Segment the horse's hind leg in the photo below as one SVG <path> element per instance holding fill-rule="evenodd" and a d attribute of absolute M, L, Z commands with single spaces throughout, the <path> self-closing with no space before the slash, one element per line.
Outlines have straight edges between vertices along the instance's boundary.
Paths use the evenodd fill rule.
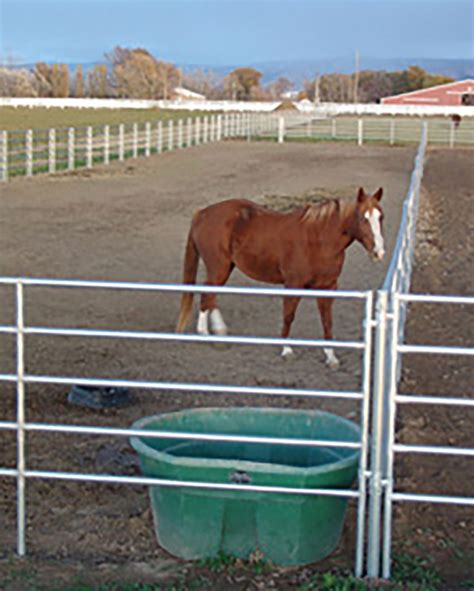
<path fill-rule="evenodd" d="M 324 335 L 324 340 L 332 340 L 333 337 L 332 332 L 332 307 L 334 299 L 332 298 L 318 298 L 317 302 L 323 327 Z M 339 361 L 334 352 L 334 348 L 323 348 L 326 358 L 326 364 L 332 369 L 336 369 L 339 365 Z"/>
<path fill-rule="evenodd" d="M 201 303 L 197 328 L 198 334 L 208 334 L 227 335 L 227 327 L 220 311 L 217 305 L 217 298 L 216 294 L 208 293 L 204 293 L 201 297 Z M 220 265 L 219 269 L 211 272 L 207 268 L 207 279 L 204 285 L 212 285 L 221 286 L 225 284 L 229 277 L 234 267 L 233 263 L 229 263 Z"/>
<path fill-rule="evenodd" d="M 287 338 L 289 335 L 292 323 L 295 317 L 297 307 L 300 301 L 301 297 L 294 297 L 288 296 L 284 298 L 283 305 L 283 326 L 281 334 L 282 338 Z M 284 346 L 281 355 L 284 359 L 294 354 L 292 348 L 288 346 Z"/>

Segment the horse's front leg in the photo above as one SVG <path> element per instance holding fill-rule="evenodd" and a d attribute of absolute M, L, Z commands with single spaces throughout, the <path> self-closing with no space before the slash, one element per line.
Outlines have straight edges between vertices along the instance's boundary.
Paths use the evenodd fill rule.
<path fill-rule="evenodd" d="M 301 298 L 299 297 L 285 297 L 283 301 L 283 326 L 281 334 L 282 338 L 287 338 L 289 335 L 292 323 L 295 317 L 297 307 Z M 288 346 L 284 346 L 281 355 L 283 358 L 287 358 L 291 356 L 293 352 L 292 348 Z"/>
<path fill-rule="evenodd" d="M 317 301 L 318 306 L 324 333 L 324 340 L 332 340 L 333 336 L 332 331 L 332 307 L 334 298 L 318 298 Z M 326 358 L 326 364 L 332 369 L 336 369 L 339 365 L 339 361 L 334 352 L 334 348 L 323 348 Z"/>

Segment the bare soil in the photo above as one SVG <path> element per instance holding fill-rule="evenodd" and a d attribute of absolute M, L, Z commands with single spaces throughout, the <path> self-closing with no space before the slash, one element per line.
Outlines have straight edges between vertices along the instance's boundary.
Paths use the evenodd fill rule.
<path fill-rule="evenodd" d="M 68 175 L 14 180 L 1 189 L 0 275 L 180 283 L 183 249 L 193 210 L 228 197 L 247 197 L 269 205 L 275 198 L 285 207 L 288 197 L 354 196 L 360 185 L 371 191 L 384 186 L 385 233 L 388 253 L 392 251 L 413 162 L 414 149 L 330 144 L 286 144 L 232 142 L 199 147 Z M 15 484 L 13 479 L 0 479 L 0 578 L 8 589 L 30 588 L 24 578 L 61 586 L 77 578 L 88 581 L 127 580 L 167 580 L 194 567 L 168 556 L 155 541 L 146 489 L 137 487 L 31 480 L 27 481 L 27 561 L 15 561 Z M 282 362 L 276 349 L 235 346 L 225 350 L 188 344 L 29 336 L 26 343 L 26 370 L 33 374 L 147 380 L 352 390 L 361 388 L 360 358 L 355 352 L 341 351 L 341 369 L 335 373 L 325 367 L 322 352 L 301 348 L 292 363 Z M 467 226 L 472 220 L 472 151 L 431 151 L 424 181 L 423 220 L 413 287 L 418 291 L 472 293 Z M 172 332 L 177 317 L 179 298 L 173 294 L 39 288 L 26 289 L 27 324 L 38 326 L 66 326 Z M 69 405 L 66 387 L 39 385 L 27 387 L 27 420 L 50 423 L 127 426 L 141 416 L 183 408 L 240 405 L 321 408 L 357 419 L 358 405 L 343 402 L 283 397 L 274 398 L 136 390 L 133 405 L 120 409 L 95 411 Z M 448 580 L 467 578 L 473 524 L 465 509 L 407 504 L 396 508 L 395 535 L 398 549 L 417 544 L 425 552 L 442 556 L 439 566 Z M 138 475 L 138 461 L 126 439 L 31 433 L 27 437 L 28 468 Z M 471 376 L 466 361 L 446 358 L 426 360 L 415 356 L 407 360 L 402 389 L 414 392 L 455 392 L 468 395 Z M 467 459 L 435 459 L 424 468 L 419 459 L 403 458 L 396 470 L 400 489 L 407 490 L 427 481 L 427 491 L 469 493 Z M 234 334 L 279 335 L 282 303 L 276 298 L 226 296 L 220 301 L 225 320 Z M 467 411 L 424 408 L 399 413 L 400 438 L 418 442 L 422 434 L 433 444 L 440 433 L 464 446 L 470 436 Z M 409 314 L 408 339 L 460 343 L 469 338 L 468 310 L 441 308 L 427 315 Z M 374 289 L 381 285 L 388 261 L 373 265 L 359 244 L 350 248 L 341 280 L 341 289 Z M 335 304 L 335 338 L 343 340 L 360 339 L 362 323 L 361 304 L 340 301 Z M 315 569 L 333 567 L 352 568 L 355 521 L 354 507 L 350 507 L 343 538 L 336 553 Z M 294 337 L 322 336 L 313 302 L 302 302 L 293 329 Z M 1 382 L 0 420 L 15 420 L 15 388 Z M 0 373 L 14 372 L 15 354 L 13 338 L 4 335 L 0 341 Z M 14 467 L 16 450 L 14 434 L 1 431 L 0 466 Z M 3 286 L 0 324 L 14 323 L 14 297 L 12 288 Z M 229 281 L 233 284 L 254 285 L 252 281 L 236 272 Z M 297 576 L 280 572 L 282 590 Z"/>

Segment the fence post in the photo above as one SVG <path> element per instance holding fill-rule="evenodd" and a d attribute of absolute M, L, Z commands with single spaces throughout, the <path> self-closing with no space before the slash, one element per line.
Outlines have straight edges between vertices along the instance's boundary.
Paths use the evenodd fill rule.
<path fill-rule="evenodd" d="M 187 120 L 187 143 L 186 141 L 187 147 L 191 147 L 192 145 L 192 120 L 193 119 L 189 118 Z"/>
<path fill-rule="evenodd" d="M 124 124 L 120 124 L 119 127 L 119 134 L 118 145 L 119 151 L 118 158 L 119 156 L 119 161 L 123 161 L 124 159 L 125 153 L 124 136 L 125 138 Z"/>
<path fill-rule="evenodd" d="M 168 124 L 168 151 L 174 150 L 173 149 L 174 141 L 174 134 L 173 132 L 174 128 L 173 124 L 173 120 L 170 120 Z"/>
<path fill-rule="evenodd" d="M 196 118 L 195 127 L 195 141 L 196 145 L 199 145 L 200 143 L 200 117 L 198 117 Z"/>
<path fill-rule="evenodd" d="M 449 144 L 450 148 L 452 148 L 454 147 L 455 137 L 455 125 L 454 121 L 451 121 L 450 134 L 450 139 Z"/>
<path fill-rule="evenodd" d="M 133 158 L 137 158 L 138 156 L 138 124 L 134 122 L 133 127 L 133 143 L 132 148 L 133 154 Z"/>
<path fill-rule="evenodd" d="M 149 157 L 151 152 L 151 126 L 150 122 L 146 122 L 145 125 L 145 156 Z"/>
<path fill-rule="evenodd" d="M 110 161 L 110 129 L 109 125 L 105 125 L 104 128 L 104 164 L 108 165 Z"/>
<path fill-rule="evenodd" d="M 217 117 L 217 141 L 221 141 L 222 137 L 222 116 L 220 113 Z"/>
<path fill-rule="evenodd" d="M 183 123 L 182 119 L 179 119 L 178 124 L 178 146 L 177 146 L 179 149 L 183 148 Z"/>
<path fill-rule="evenodd" d="M 209 126 L 208 116 L 206 116 L 204 117 L 203 126 L 203 142 L 204 144 L 207 143 L 208 139 L 208 124 Z"/>
<path fill-rule="evenodd" d="M 378 577 L 380 572 L 381 530 L 382 480 L 382 442 L 385 414 L 385 380 L 386 360 L 388 292 L 384 290 L 377 291 L 376 309 L 375 340 L 372 414 L 371 465 L 370 471 L 369 494 L 368 539 L 367 556 L 367 576 L 372 577 Z"/>
<path fill-rule="evenodd" d="M 278 143 L 282 143 L 284 142 L 285 128 L 285 122 L 284 117 L 280 116 L 278 120 Z"/>
<path fill-rule="evenodd" d="M 0 180 L 4 182 L 8 180 L 8 131 L 2 131 L 1 134 L 0 157 Z"/>
<path fill-rule="evenodd" d="M 391 119 L 390 122 L 390 137 L 389 142 L 390 140 L 390 145 L 393 145 L 395 140 L 395 119 Z"/>
<path fill-rule="evenodd" d="M 92 127 L 88 125 L 87 130 L 87 136 L 86 161 L 86 165 L 89 169 L 90 168 L 92 167 L 93 155 L 93 138 Z"/>
<path fill-rule="evenodd" d="M 332 127 L 331 132 L 332 138 L 336 139 L 336 119 L 334 118 L 332 118 Z"/>
<path fill-rule="evenodd" d="M 49 173 L 54 173 L 56 170 L 56 133 L 54 128 L 49 130 L 48 139 L 48 155 Z"/>
<path fill-rule="evenodd" d="M 363 121 L 360 117 L 358 120 L 358 144 L 360 147 L 363 143 Z"/>
<path fill-rule="evenodd" d="M 25 396 L 24 373 L 24 309 L 23 286 L 22 282 L 18 281 L 16 285 L 16 371 L 17 385 L 16 389 L 17 403 L 17 518 L 17 550 L 20 557 L 25 556 L 26 504 L 26 499 L 25 492 L 26 484 L 25 473 L 26 465 L 25 442 Z"/>
<path fill-rule="evenodd" d="M 68 170 L 74 170 L 75 164 L 75 131 L 73 127 L 69 127 L 68 132 Z"/>
<path fill-rule="evenodd" d="M 26 133 L 26 176 L 32 176 L 33 172 L 33 130 L 29 129 Z"/>
<path fill-rule="evenodd" d="M 157 135 L 157 153 L 162 153 L 163 149 L 163 124 L 160 120 L 157 124 L 157 131 L 156 129 Z"/>

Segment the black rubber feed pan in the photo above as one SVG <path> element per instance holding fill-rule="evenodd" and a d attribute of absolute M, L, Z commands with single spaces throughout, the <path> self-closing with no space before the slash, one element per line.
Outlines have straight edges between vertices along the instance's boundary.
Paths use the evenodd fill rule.
<path fill-rule="evenodd" d="M 80 406 L 96 409 L 103 409 L 121 407 L 128 405 L 132 402 L 132 397 L 128 388 L 112 387 L 100 387 L 92 386 L 74 385 L 68 395 L 68 401 L 73 404 Z"/>

